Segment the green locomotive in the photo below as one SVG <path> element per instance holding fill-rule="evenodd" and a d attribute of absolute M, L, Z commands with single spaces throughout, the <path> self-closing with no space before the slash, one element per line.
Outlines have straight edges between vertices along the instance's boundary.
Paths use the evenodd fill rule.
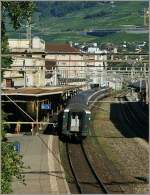
<path fill-rule="evenodd" d="M 58 126 L 61 128 L 61 136 L 70 137 L 76 137 L 83 138 L 87 136 L 88 136 L 90 128 L 91 113 L 90 109 L 92 106 L 95 100 L 102 98 L 109 94 L 109 88 L 104 88 L 106 89 L 92 89 L 85 91 L 83 91 L 76 95 L 71 98 L 66 107 L 60 118 L 61 118 L 60 123 L 62 124 Z"/>
<path fill-rule="evenodd" d="M 86 137 L 88 135 L 90 123 L 91 116 L 91 112 L 88 110 L 83 109 L 82 111 L 81 106 L 82 105 L 78 105 L 81 107 L 79 107 L 80 109 L 74 108 L 68 109 L 68 108 L 64 110 L 63 119 L 62 130 L 62 134 L 68 136 L 73 136 Z"/>

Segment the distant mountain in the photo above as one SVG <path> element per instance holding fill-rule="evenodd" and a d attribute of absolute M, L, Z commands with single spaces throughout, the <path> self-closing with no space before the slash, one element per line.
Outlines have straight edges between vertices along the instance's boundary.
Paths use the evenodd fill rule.
<path fill-rule="evenodd" d="M 119 28 L 123 25 L 131 25 L 144 26 L 144 8 L 148 8 L 148 2 L 142 1 L 117 1 L 113 3 L 112 2 L 98 1 L 82 1 L 78 2 L 72 1 L 65 2 L 55 1 L 38 1 L 40 2 L 35 2 L 37 6 L 36 12 L 34 14 L 32 20 L 32 37 L 37 35 L 50 42 L 66 42 L 70 41 L 79 42 L 112 42 L 133 41 L 142 41 L 140 40 L 148 41 L 148 34 L 143 34 L 137 35 L 124 33 L 122 32 L 114 34 L 107 35 L 100 38 L 91 36 L 86 34 L 85 32 L 90 31 L 94 29 L 109 28 Z M 26 30 L 23 26 L 17 33 L 13 32 L 10 23 L 8 26 L 9 36 L 14 37 L 25 37 Z"/>

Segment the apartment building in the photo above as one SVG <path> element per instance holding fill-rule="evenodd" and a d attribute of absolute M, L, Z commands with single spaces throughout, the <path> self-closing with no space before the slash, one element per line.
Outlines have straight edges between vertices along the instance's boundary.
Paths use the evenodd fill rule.
<path fill-rule="evenodd" d="M 8 39 L 9 47 L 10 53 L 11 51 L 12 57 L 13 63 L 12 63 L 10 68 L 9 69 L 4 71 L 4 76 L 3 87 L 13 87 L 11 86 L 18 87 L 24 87 L 37 86 L 37 87 L 46 85 L 45 84 L 45 61 L 43 57 L 43 56 L 45 49 L 45 42 L 38 37 L 34 37 L 31 41 L 26 39 Z"/>
<path fill-rule="evenodd" d="M 69 44 L 60 44 L 56 43 L 54 44 L 50 43 L 52 44 L 46 44 L 45 51 L 46 51 L 46 55 L 45 57 L 47 65 L 47 69 L 50 68 L 53 70 L 53 76 L 54 74 L 56 79 L 56 73 L 57 75 L 57 84 L 63 85 L 67 84 L 68 85 L 80 85 L 85 84 L 86 76 L 85 72 L 86 72 L 85 67 L 84 56 L 80 50 L 73 47 Z"/>
<path fill-rule="evenodd" d="M 102 51 L 96 46 L 98 45 L 88 47 L 86 52 L 81 50 L 80 48 L 75 48 L 72 44 L 62 43 L 46 43 L 38 37 L 33 37 L 32 41 L 25 39 L 9 39 L 9 48 L 11 52 L 12 56 L 13 62 L 10 68 L 4 72 L 4 79 L 3 86 L 6 87 L 43 87 L 47 86 L 68 85 L 83 85 L 87 84 L 89 85 L 94 83 L 103 86 L 105 82 L 105 78 L 104 71 L 107 66 L 107 62 L 105 61 L 107 58 L 107 51 Z M 106 53 L 106 55 L 103 54 Z"/>

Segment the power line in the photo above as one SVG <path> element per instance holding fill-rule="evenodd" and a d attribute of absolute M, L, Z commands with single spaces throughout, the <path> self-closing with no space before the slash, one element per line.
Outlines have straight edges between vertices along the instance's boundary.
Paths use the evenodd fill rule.
<path fill-rule="evenodd" d="M 28 52 L 28 47 L 27 49 L 25 48 L 16 48 L 16 50 L 20 50 L 21 51 L 14 51 L 12 49 L 11 53 L 3 54 L 5 53 L 1 54 L 2 57 L 13 56 L 17 56 L 17 58 L 20 54 L 20 56 L 24 54 L 25 55 L 31 54 L 35 55 L 33 54 L 39 55 L 46 54 L 44 55 L 51 54 L 55 54 L 59 55 L 64 54 L 70 55 L 68 54 L 74 54 L 84 56 L 88 56 L 86 57 L 90 56 L 105 55 L 112 57 L 110 56 L 128 56 L 126 57 L 131 56 L 149 56 L 149 53 L 137 53 L 133 52 L 125 53 L 121 52 L 123 53 L 116 52 L 118 53 L 109 52 L 111 53 L 107 52 L 107 53 L 105 52 L 95 53 L 79 52 L 81 51 L 77 52 L 66 52 L 56 51 L 58 52 L 53 51 L 49 52 L 50 51 L 37 51 L 33 49 L 31 50 L 33 51 L 29 51 Z M 22 51 L 20 49 L 24 50 L 24 51 Z M 26 52 L 25 50 L 27 50 Z"/>
<path fill-rule="evenodd" d="M 16 121 L 5 121 L 1 123 L 6 124 L 19 124 L 17 123 L 22 124 L 50 124 L 55 125 L 55 123 L 45 122 L 38 122 L 36 121 L 30 122 Z"/>

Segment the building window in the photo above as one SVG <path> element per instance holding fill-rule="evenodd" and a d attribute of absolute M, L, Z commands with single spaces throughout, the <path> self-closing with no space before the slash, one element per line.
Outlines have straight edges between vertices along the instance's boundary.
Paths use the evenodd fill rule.
<path fill-rule="evenodd" d="M 29 57 L 32 57 L 32 54 L 28 54 L 25 56 Z"/>

